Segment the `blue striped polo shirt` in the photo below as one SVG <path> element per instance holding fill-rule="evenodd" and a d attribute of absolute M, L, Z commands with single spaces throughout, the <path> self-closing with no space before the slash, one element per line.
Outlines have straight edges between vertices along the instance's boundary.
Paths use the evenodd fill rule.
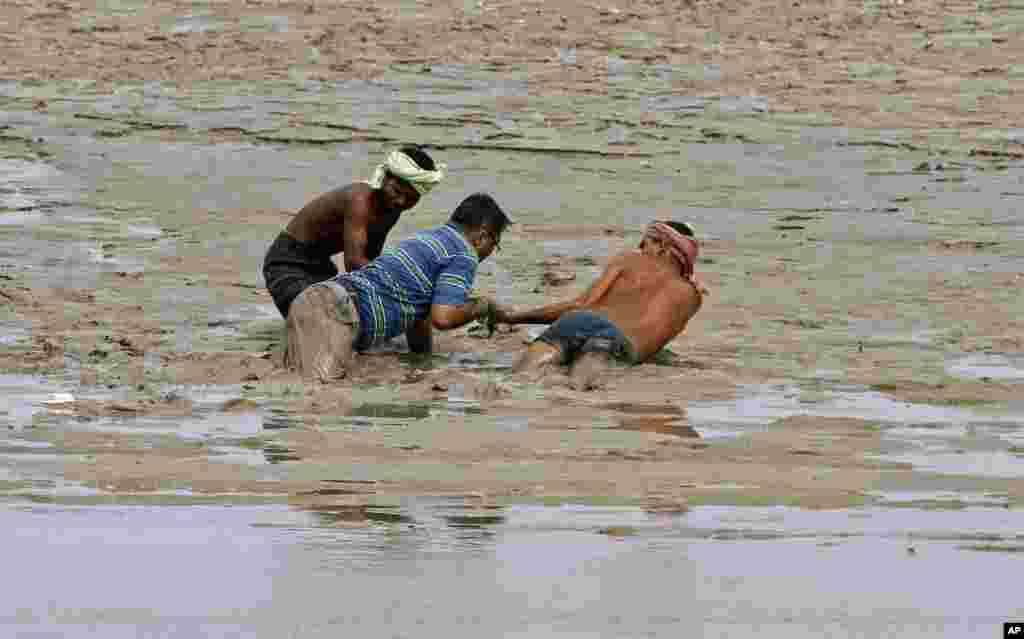
<path fill-rule="evenodd" d="M 357 340 L 357 348 L 364 349 L 404 333 L 413 322 L 428 316 L 432 304 L 459 305 L 466 302 L 474 281 L 479 261 L 477 253 L 454 224 L 450 223 L 424 231 L 384 250 L 381 255 L 356 272 L 338 274 L 335 279 L 352 294 L 360 317 L 360 334 Z"/>

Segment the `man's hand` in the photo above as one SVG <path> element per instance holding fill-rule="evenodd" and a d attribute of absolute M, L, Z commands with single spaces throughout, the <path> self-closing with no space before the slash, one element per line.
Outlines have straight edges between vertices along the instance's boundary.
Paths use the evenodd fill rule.
<path fill-rule="evenodd" d="M 487 298 L 483 298 L 486 303 L 486 308 L 483 316 L 479 319 L 487 327 L 488 333 L 488 338 L 492 337 L 498 322 L 498 316 L 499 308 L 496 302 Z"/>
<path fill-rule="evenodd" d="M 462 326 L 474 320 L 486 323 L 489 313 L 489 309 L 497 307 L 489 298 L 480 297 L 471 299 L 460 305 L 432 305 L 430 317 L 434 328 L 441 330 L 451 330 Z"/>

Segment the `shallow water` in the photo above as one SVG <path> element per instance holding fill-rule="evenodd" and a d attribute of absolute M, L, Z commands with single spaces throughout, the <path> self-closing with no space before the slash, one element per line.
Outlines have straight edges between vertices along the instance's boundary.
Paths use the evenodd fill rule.
<path fill-rule="evenodd" d="M 768 429 L 774 421 L 796 415 L 858 418 L 878 423 L 881 431 L 884 453 L 871 458 L 885 461 L 911 463 L 917 470 L 942 474 L 1011 478 L 1024 477 L 1024 457 L 1010 450 L 1024 444 L 1024 413 L 1019 405 L 984 407 L 941 406 L 903 402 L 879 392 L 839 387 L 835 389 L 809 389 L 795 385 L 748 387 L 737 400 L 689 403 L 687 409 L 690 425 L 705 438 L 736 437 L 749 432 Z"/>
<path fill-rule="evenodd" d="M 944 406 L 903 402 L 883 393 L 842 385 L 827 385 L 824 389 L 789 384 L 751 387 L 741 390 L 736 400 L 688 403 L 687 413 L 694 424 L 729 425 L 741 430 L 744 426 L 762 427 L 776 420 L 795 415 L 810 415 L 826 417 L 852 417 L 894 424 L 970 424 L 995 420 L 1013 425 L 1024 426 L 1024 413 L 955 406 Z"/>
<path fill-rule="evenodd" d="M 679 517 L 624 508 L 511 506 L 482 508 L 457 501 L 409 500 L 396 507 L 297 509 L 280 506 L 63 506 L 6 502 L 0 509 L 12 581 L 0 625 L 11 636 L 27 632 L 87 636 L 100 624 L 106 637 L 131 637 L 174 630 L 191 636 L 326 637 L 348 632 L 369 636 L 414 636 L 426 628 L 457 637 L 496 634 L 503 636 L 743 636 L 771 629 L 796 637 L 886 636 L 895 630 L 905 637 L 954 637 L 995 635 L 1003 621 L 1023 612 L 1013 584 L 1021 561 L 1019 553 L 971 550 L 1018 547 L 1023 524 L 1018 511 L 973 510 L 970 526 L 958 513 L 879 510 L 816 513 L 785 509 L 697 508 Z"/>
<path fill-rule="evenodd" d="M 967 378 L 985 378 L 1003 380 L 1024 380 L 1024 355 L 1017 353 L 1011 354 L 972 355 L 963 357 L 953 358 L 947 363 L 947 370 L 950 374 Z"/>
<path fill-rule="evenodd" d="M 803 321 L 822 365 L 772 371 L 815 383 L 746 388 L 732 401 L 689 402 L 682 414 L 629 407 L 579 425 L 611 441 L 653 432 L 681 437 L 737 437 L 793 414 L 858 417 L 881 424 L 884 460 L 909 462 L 923 472 L 1021 478 L 1024 413 L 1017 407 L 918 406 L 847 384 L 828 355 L 858 342 L 906 353 L 915 378 L 935 375 L 1020 380 L 1020 354 L 949 355 L 949 339 L 958 329 L 922 302 L 932 280 L 1024 271 L 1024 224 L 1018 212 L 1024 163 L 936 160 L 942 149 L 897 150 L 906 132 L 863 132 L 772 116 L 769 102 L 757 96 L 686 96 L 673 89 L 689 78 L 720 78 L 717 65 L 646 65 L 610 55 L 608 95 L 548 98 L 530 93 L 529 70 L 404 63 L 382 78 L 329 83 L 294 74 L 286 81 L 195 85 L 187 92 L 154 81 L 96 95 L 82 85 L 0 82 L 0 110 L 12 157 L 0 158 L 0 268 L 13 285 L 92 288 L 113 271 L 165 276 L 133 299 L 175 331 L 174 349 L 235 344 L 261 323 L 277 318 L 269 303 L 220 304 L 206 289 L 176 281 L 161 260 L 242 257 L 239 280 L 259 290 L 261 253 L 287 217 L 246 225 L 227 213 L 296 210 L 315 194 L 367 175 L 383 149 L 401 138 L 432 144 L 450 168 L 450 180 L 396 227 L 395 238 L 440 222 L 469 191 L 491 190 L 521 224 L 623 225 L 630 244 L 655 211 L 693 220 L 704 239 L 737 242 L 735 251 L 707 267 L 724 281 L 712 301 L 743 307 L 750 298 L 780 308 L 780 319 Z M 892 636 L 994 636 L 1003 621 L 1024 616 L 1014 583 L 1024 522 L 1007 497 L 965 491 L 882 491 L 868 496 L 883 504 L 957 502 L 959 510 L 859 509 L 831 513 L 701 506 L 678 517 L 626 508 L 548 507 L 418 500 L 368 507 L 326 503 L 311 509 L 237 504 L 251 495 L 196 495 L 187 484 L 132 496 L 65 480 L 65 464 L 85 457 L 61 448 L 64 438 L 84 432 L 132 437 L 137 445 L 168 448 L 202 442 L 214 463 L 245 467 L 255 479 L 278 480 L 305 462 L 274 437 L 301 423 L 265 396 L 250 410 L 225 415 L 222 403 L 248 393 L 239 386 L 157 386 L 146 393 L 178 394 L 196 402 L 191 416 L 76 418 L 43 413 L 44 402 L 63 392 L 91 399 L 134 398 L 132 387 L 81 389 L 74 362 L 50 377 L 0 374 L 0 493 L 41 501 L 7 500 L 0 509 L 0 536 L 14 581 L 0 615 L 0 633 L 124 637 L 172 632 L 186 636 L 420 636 L 423 629 L 455 636 Z M 472 418 L 475 429 L 514 433 L 531 427 L 529 415 L 497 414 L 453 383 L 443 399 L 396 403 L 389 392 L 353 391 L 353 410 L 317 424 L 325 432 L 415 433 L 447 418 Z M 603 258 L 620 239 L 596 236 L 511 242 L 480 278 L 510 304 L 537 302 L 538 262 L 547 255 Z M 777 266 L 783 257 L 794 279 L 834 307 L 837 319 L 806 317 L 791 285 L 753 290 L 743 283 L 750 271 Z M 454 352 L 432 358 L 426 367 L 502 377 L 515 355 Z M 199 5 L 162 25 L 167 34 L 215 34 L 222 23 Z M 0 324 L 0 349 L 26 344 L 32 329 L 6 318 Z M 965 238 L 989 244 L 975 252 L 929 253 L 928 242 Z M 249 15 L 243 28 L 274 34 L 291 28 L 285 16 Z M 866 299 L 890 300 L 885 320 L 845 316 Z M 737 349 L 742 354 L 772 323 L 756 322 Z M 546 127 L 546 114 L 578 118 L 579 127 Z M 138 2 L 110 0 L 106 12 L 131 14 Z M 527 109 L 501 109 L 499 99 L 529 97 Z M 47 113 L 28 111 L 33 98 L 53 96 Z M 1024 311 L 1013 299 L 1000 309 L 1010 320 Z M 587 282 L 596 268 L 580 265 L 575 283 Z M 195 211 L 211 212 L 200 233 L 194 226 Z M 637 125 L 651 112 L 660 119 L 654 128 Z M 558 55 L 571 65 L 576 51 L 564 48 Z M 634 144 L 633 158 L 613 153 Z"/>

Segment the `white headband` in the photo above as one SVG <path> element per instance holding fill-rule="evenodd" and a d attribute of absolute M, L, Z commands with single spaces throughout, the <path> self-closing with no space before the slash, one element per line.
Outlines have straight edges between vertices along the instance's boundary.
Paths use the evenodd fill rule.
<path fill-rule="evenodd" d="M 390 173 L 409 183 L 421 195 L 428 193 L 433 187 L 444 179 L 445 175 L 446 165 L 438 164 L 436 170 L 430 171 L 422 169 L 407 155 L 400 151 L 394 150 L 387 157 L 385 163 L 378 165 L 371 178 L 366 182 L 373 188 L 380 188 L 386 174 Z"/>

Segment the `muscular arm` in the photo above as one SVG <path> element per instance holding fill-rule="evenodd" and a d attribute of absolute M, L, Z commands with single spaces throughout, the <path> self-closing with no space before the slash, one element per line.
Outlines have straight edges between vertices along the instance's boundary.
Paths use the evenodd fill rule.
<path fill-rule="evenodd" d="M 613 262 L 608 265 L 600 277 L 584 292 L 572 300 L 558 302 L 528 310 L 508 313 L 498 317 L 500 322 L 512 324 L 532 323 L 543 324 L 551 324 L 565 313 L 595 304 L 605 297 L 613 284 L 622 273 L 624 268 L 620 259 L 616 258 Z"/>
<path fill-rule="evenodd" d="M 346 222 L 344 232 L 344 264 L 347 272 L 352 272 L 366 265 L 372 258 L 367 255 L 368 237 L 367 223 L 368 219 L 365 211 L 361 214 L 353 213 Z"/>

